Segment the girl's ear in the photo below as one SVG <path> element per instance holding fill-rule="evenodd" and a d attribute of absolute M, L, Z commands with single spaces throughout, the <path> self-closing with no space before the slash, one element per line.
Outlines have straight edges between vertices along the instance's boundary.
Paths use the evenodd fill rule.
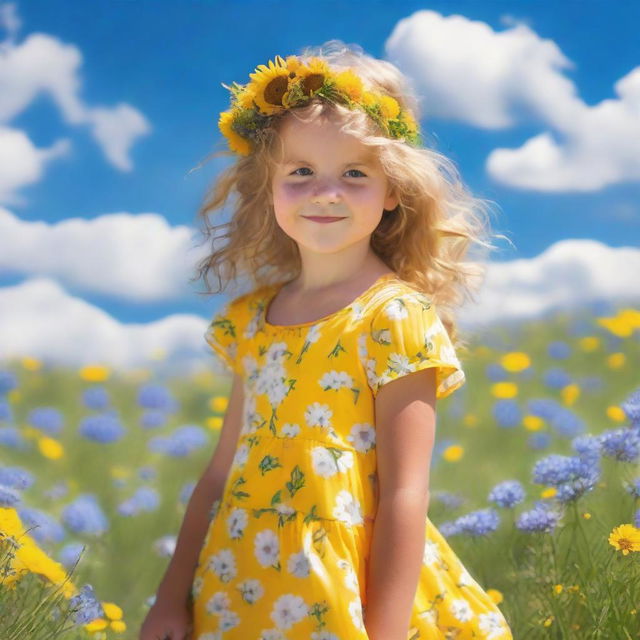
<path fill-rule="evenodd" d="M 384 209 L 390 211 L 394 210 L 399 204 L 399 199 L 392 188 L 390 188 L 387 193 L 387 195 L 384 201 Z"/>

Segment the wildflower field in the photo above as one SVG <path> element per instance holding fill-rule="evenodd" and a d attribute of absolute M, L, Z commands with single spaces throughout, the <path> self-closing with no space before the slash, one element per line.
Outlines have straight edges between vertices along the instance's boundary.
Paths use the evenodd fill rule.
<path fill-rule="evenodd" d="M 640 637 L 640 386 L 640 311 L 620 308 L 611 316 L 580 312 L 497 328 L 472 338 L 470 348 L 459 353 L 468 381 L 458 392 L 439 402 L 436 446 L 432 465 L 430 517 L 473 576 L 498 603 L 518 640 L 553 638 L 621 640 Z M 49 366 L 31 357 L 0 364 L 0 634 L 1 640 L 134 639 L 169 560 L 190 493 L 214 450 L 226 407 L 229 378 L 216 374 L 212 355 L 211 370 L 188 378 L 164 379 L 152 370 L 117 372 L 97 364 L 77 370 Z"/>

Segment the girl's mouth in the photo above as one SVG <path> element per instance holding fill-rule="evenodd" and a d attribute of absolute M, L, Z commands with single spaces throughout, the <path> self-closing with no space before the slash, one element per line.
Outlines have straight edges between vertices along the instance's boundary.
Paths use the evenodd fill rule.
<path fill-rule="evenodd" d="M 302 216 L 305 218 L 312 221 L 320 223 L 328 223 L 333 222 L 344 219 L 343 217 L 328 217 Z"/>

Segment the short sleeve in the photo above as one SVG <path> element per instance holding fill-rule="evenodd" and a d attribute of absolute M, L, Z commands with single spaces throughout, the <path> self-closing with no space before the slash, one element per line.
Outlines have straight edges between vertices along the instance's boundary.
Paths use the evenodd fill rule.
<path fill-rule="evenodd" d="M 436 367 L 436 398 L 444 398 L 463 385 L 466 379 L 448 333 L 437 314 L 435 306 L 426 295 L 420 292 L 407 292 L 399 294 L 387 301 L 374 313 L 360 344 L 360 357 L 366 371 L 368 383 L 375 397 L 380 387 L 395 379 L 423 369 Z"/>
<path fill-rule="evenodd" d="M 221 359 L 228 370 L 239 374 L 240 368 L 238 361 L 238 336 L 239 326 L 238 307 L 237 300 L 233 300 L 228 302 L 215 314 L 207 327 L 204 336 L 206 342 L 210 345 L 213 350 Z"/>

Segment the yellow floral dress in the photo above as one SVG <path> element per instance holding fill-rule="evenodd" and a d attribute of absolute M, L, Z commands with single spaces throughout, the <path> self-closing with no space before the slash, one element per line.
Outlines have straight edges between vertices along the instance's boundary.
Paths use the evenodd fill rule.
<path fill-rule="evenodd" d="M 392 274 L 385 274 L 346 307 L 319 320 L 295 325 L 274 325 L 266 322 L 267 307 L 283 284 L 265 286 L 229 301 L 210 323 L 204 338 L 230 369 L 243 377 L 245 398 L 242 429 L 222 497 L 214 503 L 207 535 L 201 548 L 191 591 L 194 640 L 368 640 L 365 628 L 367 568 L 377 502 L 375 396 L 381 386 L 394 379 L 428 367 L 436 367 L 437 399 L 446 397 L 465 383 L 465 376 L 448 335 L 429 298 Z M 407 639 L 512 639 L 511 633 L 497 605 L 466 570 L 429 518 L 425 521 L 425 548 Z"/>

